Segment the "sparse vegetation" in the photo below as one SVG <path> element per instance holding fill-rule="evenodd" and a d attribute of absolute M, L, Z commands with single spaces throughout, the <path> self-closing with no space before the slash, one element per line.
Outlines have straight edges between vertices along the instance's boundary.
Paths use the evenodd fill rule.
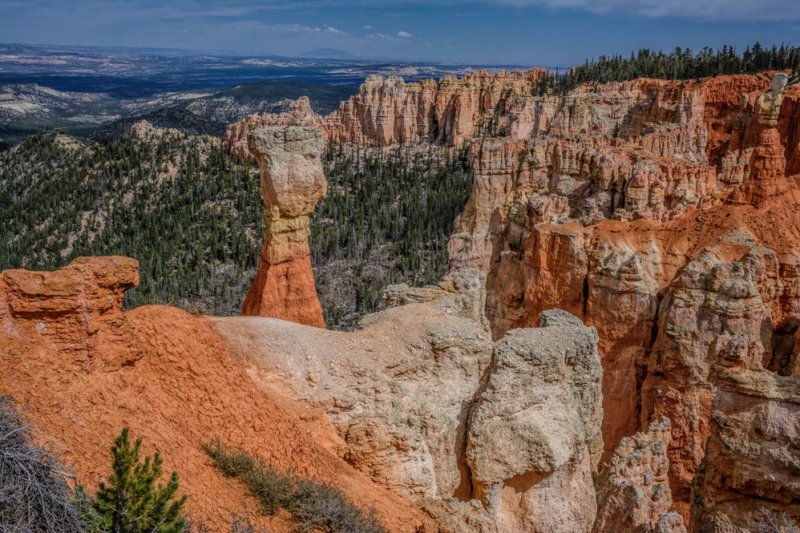
<path fill-rule="evenodd" d="M 318 290 L 328 324 L 345 329 L 353 328 L 361 316 L 378 309 L 382 292 L 388 284 L 406 282 L 414 286 L 436 283 L 446 271 L 447 244 L 456 217 L 462 211 L 471 190 L 472 174 L 465 152 L 408 145 L 385 149 L 331 145 L 323 162 L 329 183 L 328 195 L 317 208 L 311 219 L 311 249 Z"/>
<path fill-rule="evenodd" d="M 30 433 L 30 428 L 15 408 L 10 397 L 0 397 L 0 530 L 4 533 L 41 533 L 57 531 L 67 533 L 83 531 L 79 513 L 72 501 L 74 494 L 64 478 L 64 468 L 52 452 L 35 444 Z"/>
<path fill-rule="evenodd" d="M 231 451 L 218 442 L 205 446 L 205 450 L 217 468 L 226 476 L 239 479 L 259 502 L 267 514 L 274 515 L 281 509 L 288 511 L 295 519 L 298 531 L 305 532 L 320 529 L 333 532 L 362 533 L 380 533 L 386 530 L 372 513 L 366 514 L 350 502 L 340 490 L 318 482 L 299 478 L 294 475 L 281 473 L 272 467 L 242 451 Z"/>
<path fill-rule="evenodd" d="M 777 512 L 762 506 L 760 513 L 762 521 L 757 526 L 757 533 L 800 533 L 800 525 L 785 512 Z"/>

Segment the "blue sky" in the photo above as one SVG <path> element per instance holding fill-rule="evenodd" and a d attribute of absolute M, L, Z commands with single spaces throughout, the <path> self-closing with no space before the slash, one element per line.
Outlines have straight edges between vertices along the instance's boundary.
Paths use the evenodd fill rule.
<path fill-rule="evenodd" d="M 0 42 L 111 46 L 140 46 L 214 50 L 237 50 L 252 53 L 294 55 L 318 48 L 337 48 L 361 57 L 463 62 L 565 66 L 605 53 L 624 52 L 639 48 L 671 49 L 677 46 L 695 48 L 732 44 L 740 48 L 757 40 L 765 44 L 800 44 L 800 0 L 365 0 L 275 0 L 215 2 L 203 0 L 118 0 L 0 0 Z"/>

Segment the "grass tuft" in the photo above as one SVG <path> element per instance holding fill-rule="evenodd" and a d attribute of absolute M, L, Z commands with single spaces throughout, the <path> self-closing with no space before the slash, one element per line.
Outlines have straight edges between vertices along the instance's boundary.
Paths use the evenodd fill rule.
<path fill-rule="evenodd" d="M 355 533 L 384 533 L 386 530 L 378 520 L 373 510 L 366 514 L 352 503 L 339 489 L 319 482 L 299 478 L 292 474 L 281 473 L 271 466 L 254 458 L 245 452 L 228 450 L 218 441 L 204 446 L 204 450 L 223 475 L 239 479 L 250 491 L 259 502 L 267 514 L 274 515 L 281 509 L 285 509 L 294 517 L 298 531 L 305 532 L 321 528 L 325 531 Z"/>

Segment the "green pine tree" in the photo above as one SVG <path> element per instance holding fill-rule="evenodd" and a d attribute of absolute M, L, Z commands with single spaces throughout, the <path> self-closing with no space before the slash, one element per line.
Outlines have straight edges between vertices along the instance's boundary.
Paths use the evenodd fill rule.
<path fill-rule="evenodd" d="M 102 530 L 117 533 L 175 533 L 184 531 L 186 527 L 186 519 L 180 513 L 187 496 L 175 500 L 175 495 L 178 488 L 178 477 L 176 472 L 172 473 L 166 485 L 155 485 L 162 474 L 162 459 L 157 452 L 153 458 L 147 457 L 141 463 L 140 456 L 141 439 L 137 439 L 133 447 L 128 438 L 129 429 L 125 426 L 112 447 L 113 463 L 113 472 L 106 483 L 101 483 L 96 495 L 96 506 L 99 524 Z"/>

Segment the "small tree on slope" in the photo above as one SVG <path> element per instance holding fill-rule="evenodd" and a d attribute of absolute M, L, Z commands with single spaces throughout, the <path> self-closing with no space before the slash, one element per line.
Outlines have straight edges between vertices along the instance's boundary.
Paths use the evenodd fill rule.
<path fill-rule="evenodd" d="M 178 477 L 176 472 L 172 473 L 166 485 L 155 485 L 162 474 L 162 459 L 158 453 L 140 462 L 141 439 L 137 439 L 132 447 L 128 437 L 129 430 L 125 426 L 112 447 L 113 463 L 113 471 L 107 482 L 101 483 L 96 495 L 96 506 L 100 529 L 116 533 L 180 533 L 186 528 L 186 520 L 180 513 L 186 499 L 186 495 L 175 500 L 178 485 Z"/>

